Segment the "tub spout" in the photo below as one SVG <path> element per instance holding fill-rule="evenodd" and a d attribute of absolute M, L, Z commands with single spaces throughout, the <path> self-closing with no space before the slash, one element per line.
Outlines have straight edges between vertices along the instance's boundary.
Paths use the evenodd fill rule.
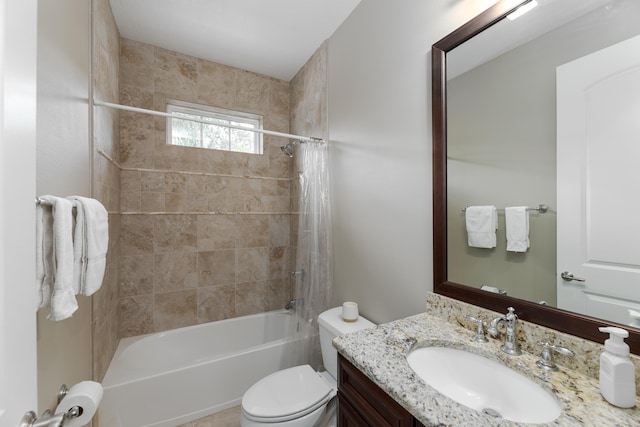
<path fill-rule="evenodd" d="M 303 300 L 301 299 L 292 299 L 286 304 L 284 308 L 287 310 L 290 310 L 294 308 L 299 305 L 302 305 Z"/>

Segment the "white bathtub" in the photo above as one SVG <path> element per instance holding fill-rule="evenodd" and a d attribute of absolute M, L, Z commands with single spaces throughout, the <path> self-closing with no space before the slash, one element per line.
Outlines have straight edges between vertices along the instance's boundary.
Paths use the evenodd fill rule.
<path fill-rule="evenodd" d="M 284 310 L 265 313 L 224 320 L 121 340 L 103 381 L 104 394 L 99 413 L 100 427 L 134 427 L 153 426 L 172 427 L 240 404 L 241 398 L 245 391 L 258 380 L 273 372 L 294 365 L 294 361 L 284 361 L 286 349 L 291 342 L 289 331 L 291 314 Z"/>

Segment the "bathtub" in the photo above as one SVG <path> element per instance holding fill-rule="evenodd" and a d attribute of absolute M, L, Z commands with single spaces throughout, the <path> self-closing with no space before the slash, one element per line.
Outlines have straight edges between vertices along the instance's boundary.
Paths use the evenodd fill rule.
<path fill-rule="evenodd" d="M 102 383 L 104 388 L 104 396 L 100 406 L 99 417 L 101 427 L 140 427 L 145 426 L 172 427 L 240 404 L 243 393 L 258 380 L 275 371 L 295 365 L 295 361 L 285 362 L 285 353 L 292 341 L 289 334 L 291 314 L 285 310 L 268 312 L 135 337 L 126 338 L 121 340 Z"/>

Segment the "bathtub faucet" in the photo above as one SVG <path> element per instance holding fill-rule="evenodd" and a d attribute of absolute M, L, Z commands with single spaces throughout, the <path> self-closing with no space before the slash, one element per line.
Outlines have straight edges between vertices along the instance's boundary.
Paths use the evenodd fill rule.
<path fill-rule="evenodd" d="M 301 297 L 300 299 L 293 299 L 288 302 L 285 306 L 286 311 L 287 310 L 290 310 L 299 305 L 302 305 L 304 301 Z"/>
<path fill-rule="evenodd" d="M 304 281 L 306 273 L 304 268 L 300 268 L 302 269 L 295 271 L 293 271 L 289 274 L 295 279 L 299 279 L 302 281 Z"/>

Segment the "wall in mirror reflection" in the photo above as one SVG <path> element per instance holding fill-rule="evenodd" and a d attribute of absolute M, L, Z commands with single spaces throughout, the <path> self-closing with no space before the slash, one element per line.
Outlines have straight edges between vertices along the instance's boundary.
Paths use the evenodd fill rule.
<path fill-rule="evenodd" d="M 447 83 L 448 117 L 447 137 L 448 173 L 448 280 L 476 287 L 486 285 L 506 290 L 508 295 L 536 302 L 544 301 L 556 307 L 556 85 L 556 67 L 631 37 L 640 33 L 640 1 L 614 1 L 518 47 L 452 79 Z M 540 203 L 548 204 L 550 209 L 547 214 L 530 211 L 530 248 L 525 254 L 506 251 L 504 210 L 500 209 L 496 248 L 490 250 L 468 247 L 463 208 L 472 205 L 494 205 L 500 208 L 525 205 L 533 207 Z M 455 49 L 447 60 L 455 61 Z M 513 30 L 517 31 L 517 21 L 512 22 Z"/>

